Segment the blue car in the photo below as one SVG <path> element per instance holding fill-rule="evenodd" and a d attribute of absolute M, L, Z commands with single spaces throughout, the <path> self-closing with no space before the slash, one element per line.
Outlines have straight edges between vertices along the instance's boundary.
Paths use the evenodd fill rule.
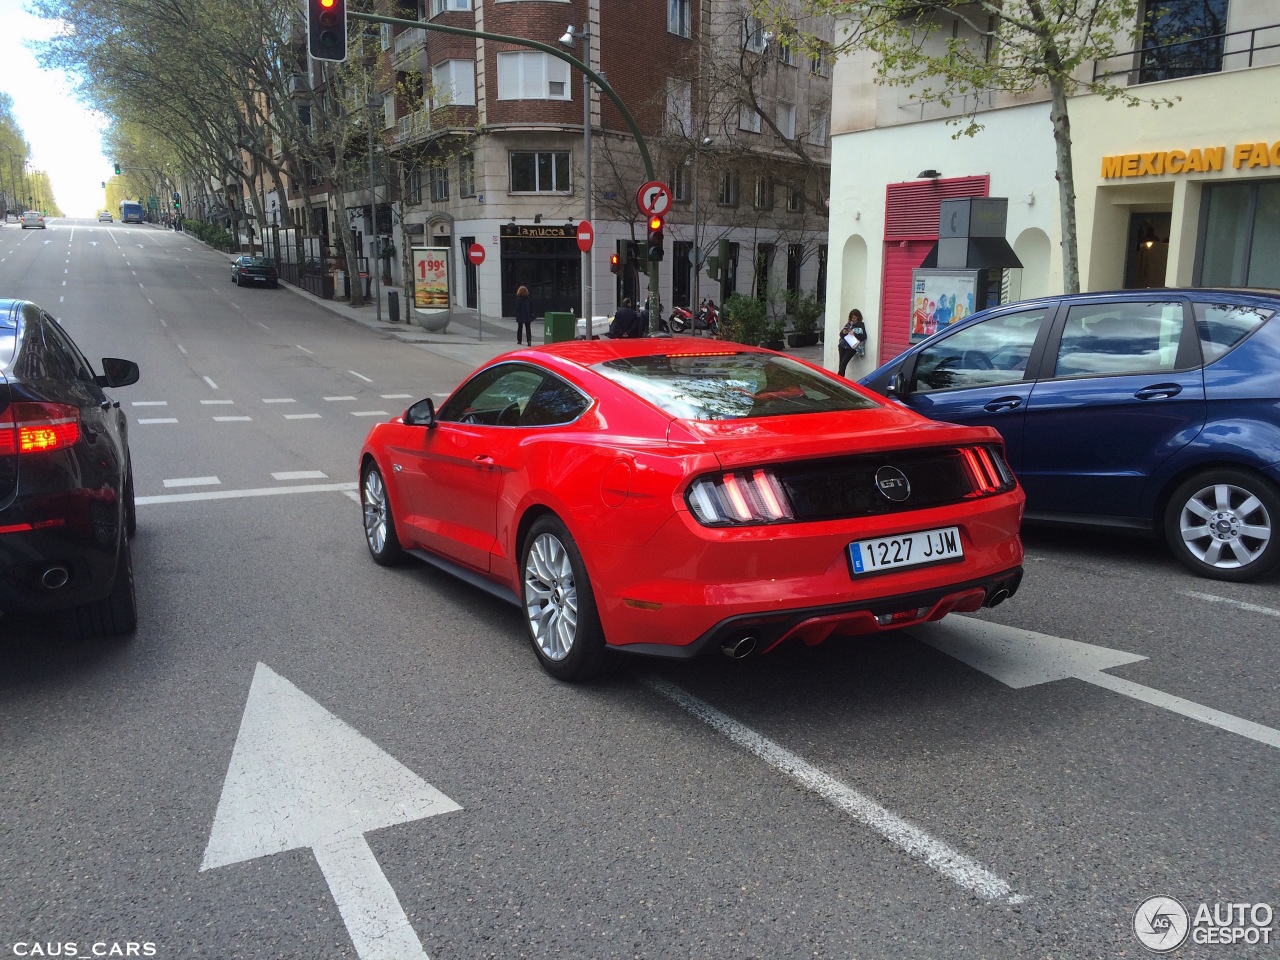
<path fill-rule="evenodd" d="M 1119 528 L 1161 536 L 1192 572 L 1218 580 L 1245 581 L 1268 573 L 1280 560 L 1280 320 L 1280 292 L 1203 289 L 1159 289 L 1061 296 L 1007 304 L 977 313 L 921 342 L 864 378 L 862 384 L 936 420 L 995 426 L 1005 439 L 1007 458 L 1027 494 L 1027 521 Z"/>

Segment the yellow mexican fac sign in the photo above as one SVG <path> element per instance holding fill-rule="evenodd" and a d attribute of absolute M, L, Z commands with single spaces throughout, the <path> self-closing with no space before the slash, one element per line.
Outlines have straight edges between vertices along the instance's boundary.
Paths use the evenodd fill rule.
<path fill-rule="evenodd" d="M 1227 148 L 1223 146 L 1194 147 L 1196 148 L 1111 155 L 1102 157 L 1101 175 L 1103 179 L 1130 178 L 1171 174 L 1184 174 L 1222 171 L 1227 161 Z M 1280 141 L 1268 142 L 1240 142 L 1233 147 L 1230 158 L 1231 167 L 1236 170 L 1262 167 L 1280 167 Z"/>
<path fill-rule="evenodd" d="M 448 262 L 449 248 L 440 247 L 432 248 L 424 248 L 414 247 L 412 251 L 414 290 L 414 307 L 420 309 L 447 309 L 449 305 L 448 272 Z"/>

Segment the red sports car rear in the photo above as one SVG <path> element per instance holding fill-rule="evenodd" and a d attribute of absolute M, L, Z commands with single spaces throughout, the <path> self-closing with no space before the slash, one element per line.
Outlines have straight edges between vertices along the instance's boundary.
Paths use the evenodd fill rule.
<path fill-rule="evenodd" d="M 712 649 L 741 657 L 793 638 L 816 644 L 831 635 L 876 632 L 998 603 L 1016 591 L 1021 575 L 1020 522 L 1024 497 L 1006 466 L 996 431 L 934 423 L 811 365 L 769 351 L 686 338 L 561 344 L 507 354 L 476 371 L 436 412 L 430 400 L 413 405 L 403 418 L 373 427 L 362 452 L 360 473 L 367 542 L 376 561 L 393 562 L 409 551 L 521 607 L 540 663 L 557 677 L 578 680 L 595 672 L 608 649 L 680 658 Z"/>

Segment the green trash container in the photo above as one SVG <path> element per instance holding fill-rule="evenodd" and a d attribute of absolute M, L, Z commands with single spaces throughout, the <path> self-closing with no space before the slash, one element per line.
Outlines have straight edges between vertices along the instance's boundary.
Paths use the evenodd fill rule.
<path fill-rule="evenodd" d="M 551 343 L 567 341 L 574 339 L 576 335 L 576 316 L 570 312 L 547 312 L 544 317 L 544 343 Z"/>

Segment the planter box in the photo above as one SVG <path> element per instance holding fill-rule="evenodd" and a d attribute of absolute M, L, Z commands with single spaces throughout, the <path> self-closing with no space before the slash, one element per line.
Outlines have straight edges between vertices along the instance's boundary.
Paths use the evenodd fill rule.
<path fill-rule="evenodd" d="M 785 341 L 780 339 L 778 340 L 765 340 L 760 342 L 759 346 L 766 349 L 777 351 L 783 351 L 785 348 Z"/>
<path fill-rule="evenodd" d="M 809 333 L 790 333 L 787 337 L 787 341 L 792 348 L 809 347 L 816 345 L 819 341 L 819 335 L 816 331 Z"/>

